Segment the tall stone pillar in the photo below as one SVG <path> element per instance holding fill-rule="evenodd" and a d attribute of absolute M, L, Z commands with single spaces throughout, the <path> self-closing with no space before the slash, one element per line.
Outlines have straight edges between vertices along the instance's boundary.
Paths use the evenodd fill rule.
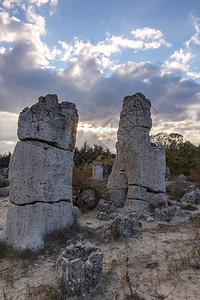
<path fill-rule="evenodd" d="M 25 108 L 20 114 L 18 122 L 18 135 L 19 141 L 16 146 L 10 162 L 9 174 L 10 186 L 10 201 L 8 210 L 6 227 L 1 235 L 1 239 L 15 248 L 24 249 L 29 249 L 36 251 L 44 246 L 44 236 L 51 232 L 71 226 L 79 215 L 79 211 L 72 205 L 72 183 L 73 151 L 75 146 L 78 117 L 75 104 L 67 102 L 58 103 L 57 95 L 48 95 L 45 97 L 40 97 L 38 102 L 29 108 Z"/>
<path fill-rule="evenodd" d="M 123 101 L 123 107 L 120 116 L 119 127 L 117 137 L 118 138 L 116 146 L 117 153 L 112 172 L 108 181 L 108 198 L 115 206 L 120 207 L 125 205 L 130 206 L 137 211 L 148 211 L 151 207 L 157 207 L 160 205 L 164 205 L 166 201 L 165 188 L 165 172 L 166 168 L 165 153 L 165 149 L 161 147 L 155 147 L 151 145 L 149 134 L 152 124 L 150 111 L 151 103 L 143 94 L 138 93 L 134 95 L 125 97 Z"/>

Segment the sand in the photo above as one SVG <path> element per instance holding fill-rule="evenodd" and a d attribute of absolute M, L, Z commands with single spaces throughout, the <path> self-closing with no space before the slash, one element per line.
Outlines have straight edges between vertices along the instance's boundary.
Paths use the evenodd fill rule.
<path fill-rule="evenodd" d="M 101 249 L 104 254 L 103 267 L 103 273 L 101 285 L 90 295 L 80 299 L 103 299 L 107 300 L 142 299 L 151 300 L 149 299 L 189 300 L 200 299 L 200 226 L 200 220 L 196 223 L 189 221 L 189 217 L 178 220 L 173 224 L 158 221 L 150 222 L 142 221 L 141 236 L 123 240 L 119 240 L 106 243 L 93 234 L 87 237 L 90 241 L 96 243 Z M 56 283 L 56 279 L 55 264 L 58 257 L 64 248 L 64 243 L 60 247 L 56 242 L 52 242 L 52 250 L 46 249 L 43 251 L 42 256 L 35 259 L 24 257 L 11 253 L 0 259 L 0 299 L 11 299 L 15 300 L 32 299 L 64 299 L 64 297 L 59 298 Z M 82 215 L 79 222 L 82 227 L 97 228 L 102 222 L 97 220 L 93 212 Z M 0 198 L 0 231 L 5 227 L 8 198 Z"/>

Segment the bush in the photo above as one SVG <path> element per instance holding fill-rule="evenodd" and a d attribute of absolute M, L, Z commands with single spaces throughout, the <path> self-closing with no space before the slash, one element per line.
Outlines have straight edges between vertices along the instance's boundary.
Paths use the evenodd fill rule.
<path fill-rule="evenodd" d="M 75 198 L 82 190 L 90 187 L 92 182 L 92 177 L 90 168 L 87 165 L 85 168 L 81 167 L 74 167 L 73 172 L 73 187 L 75 195 L 74 194 Z"/>
<path fill-rule="evenodd" d="M 171 182 L 167 182 L 166 187 L 166 193 L 169 198 L 169 199 L 173 200 L 182 198 L 184 196 L 186 187 L 190 186 L 191 184 L 190 182 L 184 181 L 169 181 Z"/>
<path fill-rule="evenodd" d="M 11 157 L 11 153 L 6 153 L 2 155 L 0 153 L 0 168 L 5 168 L 9 167 L 10 157 Z"/>
<path fill-rule="evenodd" d="M 194 169 L 190 171 L 190 173 L 192 180 L 193 181 L 196 188 L 200 188 L 200 169 Z"/>

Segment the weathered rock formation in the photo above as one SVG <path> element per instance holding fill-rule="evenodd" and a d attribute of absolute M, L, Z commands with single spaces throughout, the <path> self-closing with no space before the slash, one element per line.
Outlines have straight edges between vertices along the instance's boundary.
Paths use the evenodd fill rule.
<path fill-rule="evenodd" d="M 117 154 L 110 177 L 108 181 L 108 200 L 112 202 L 115 206 L 120 207 L 126 205 L 130 206 L 137 211 L 147 211 L 152 207 L 150 206 L 156 207 L 166 202 L 165 189 L 165 173 L 166 169 L 165 154 L 164 148 L 152 146 L 150 141 L 149 134 L 152 124 L 150 111 L 151 103 L 143 94 L 137 92 L 137 94 L 125 97 L 123 103 L 123 108 L 120 115 L 119 129 L 117 134 L 118 140 L 116 146 Z"/>
<path fill-rule="evenodd" d="M 76 107 L 73 103 L 66 102 L 58 103 L 57 95 L 48 95 L 45 97 L 40 97 L 38 102 L 29 108 L 25 108 L 20 114 L 18 124 L 18 136 L 20 140 L 16 146 L 10 162 L 9 178 L 10 182 L 10 202 L 8 211 L 6 227 L 0 238 L 5 241 L 10 245 L 16 248 L 25 249 L 27 248 L 35 251 L 43 247 L 43 241 L 44 235 L 59 229 L 71 226 L 79 213 L 78 209 L 72 205 L 72 178 L 73 156 L 78 118 Z"/>
<path fill-rule="evenodd" d="M 84 296 L 92 291 L 100 282 L 102 274 L 102 270 L 103 254 L 100 249 L 93 245 L 88 242 L 78 242 L 75 244 L 71 244 L 63 251 L 62 255 L 58 258 L 56 267 L 57 271 L 57 277 L 58 283 L 64 285 L 66 298 L 70 297 L 79 296 Z"/>
<path fill-rule="evenodd" d="M 131 214 L 122 215 L 120 214 L 114 218 L 112 222 L 107 223 L 103 224 L 101 228 L 100 229 L 100 235 L 103 241 L 105 242 L 109 242 L 114 239 L 120 239 L 129 238 L 134 236 L 138 236 L 140 234 L 140 230 L 141 224 L 138 219 L 133 216 L 133 214 L 129 213 Z"/>
<path fill-rule="evenodd" d="M 103 168 L 104 170 L 103 165 L 102 163 L 93 163 L 92 168 L 92 176 L 94 180 L 97 180 L 102 181 L 103 179 Z"/>

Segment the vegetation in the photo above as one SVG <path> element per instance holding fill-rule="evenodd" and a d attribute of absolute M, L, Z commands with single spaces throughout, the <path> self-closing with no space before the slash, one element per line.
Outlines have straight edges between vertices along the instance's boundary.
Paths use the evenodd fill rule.
<path fill-rule="evenodd" d="M 97 162 L 101 162 L 109 160 L 114 158 L 115 156 L 115 154 L 111 153 L 109 149 L 108 148 L 104 149 L 101 145 L 94 144 L 93 146 L 88 145 L 85 140 L 85 142 L 84 144 L 79 150 L 76 146 L 74 153 L 74 165 L 77 167 L 82 167 L 86 165 L 86 164 L 90 164 L 99 161 Z"/>
<path fill-rule="evenodd" d="M 192 180 L 196 183 L 196 186 L 200 186 L 200 145 L 197 146 L 188 141 L 183 142 L 183 136 L 178 133 L 159 133 L 156 135 L 152 135 L 151 138 L 152 145 L 165 147 L 166 153 L 166 165 L 169 167 L 171 175 L 178 175 L 183 174 L 187 176 L 191 176 Z M 96 162 L 105 162 L 111 160 L 115 157 L 115 154 L 111 153 L 109 149 L 105 149 L 100 145 L 96 145 L 90 146 L 85 142 L 83 146 L 79 149 L 75 147 L 74 160 L 74 173 L 73 178 L 74 186 L 75 190 L 80 191 L 86 187 L 91 186 L 92 180 L 91 181 L 92 171 L 92 164 Z"/>
<path fill-rule="evenodd" d="M 200 145 L 196 146 L 188 141 L 184 142 L 182 134 L 176 133 L 172 133 L 168 134 L 164 133 L 158 133 L 157 135 L 151 136 L 151 140 L 153 145 L 165 147 L 166 153 L 166 163 L 169 168 L 172 175 L 179 175 L 181 174 L 194 176 L 196 180 L 200 178 Z"/>
<path fill-rule="evenodd" d="M 9 165 L 11 154 L 12 153 L 4 153 L 6 154 L 1 155 L 3 154 L 0 154 L 0 168 L 7 168 Z"/>
<path fill-rule="evenodd" d="M 100 191 L 100 189 L 104 195 L 105 193 L 105 187 L 102 183 L 92 180 L 92 167 L 93 163 L 103 163 L 111 161 L 115 156 L 115 154 L 111 153 L 109 149 L 108 148 L 104 149 L 101 145 L 94 144 L 92 147 L 85 142 L 83 146 L 79 149 L 77 147 L 75 148 L 74 157 L 73 181 L 74 196 L 76 197 L 80 192 L 87 188 L 93 188 Z"/>

